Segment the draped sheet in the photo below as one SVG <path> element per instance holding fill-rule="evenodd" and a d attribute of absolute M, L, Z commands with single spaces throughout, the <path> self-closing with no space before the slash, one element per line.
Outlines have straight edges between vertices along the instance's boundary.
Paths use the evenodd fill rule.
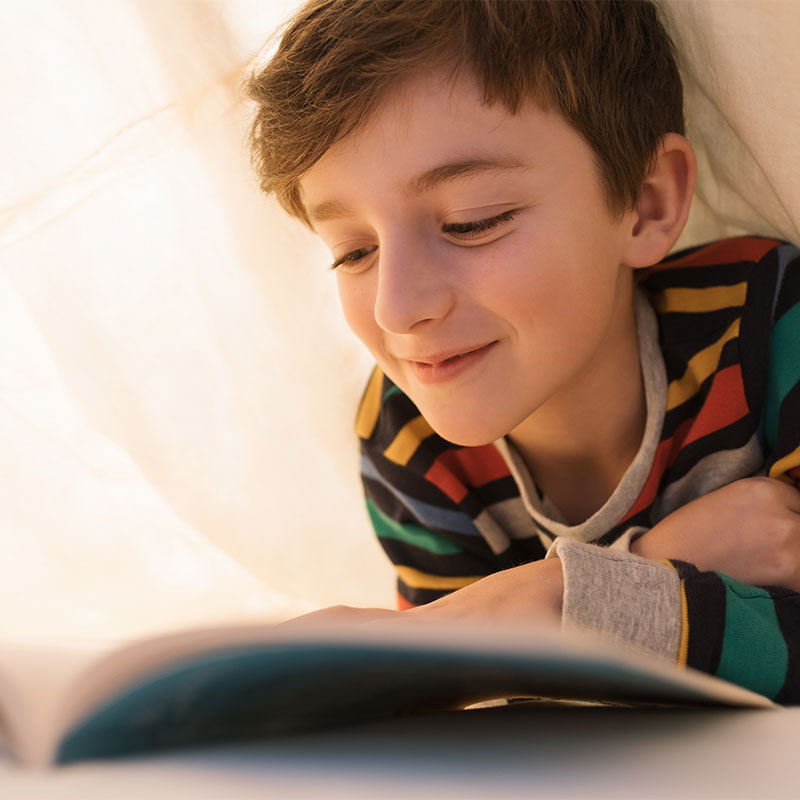
<path fill-rule="evenodd" d="M 310 234 L 260 195 L 248 164 L 245 140 L 249 110 L 240 93 L 245 70 L 277 23 L 295 6 L 293 0 L 8 0 L 0 4 L 0 108 L 0 541 L 0 637 L 124 636 L 159 627 L 288 613 L 329 603 L 390 604 L 393 576 L 370 531 L 359 492 L 353 415 L 371 361 L 343 323 L 326 253 Z M 800 240 L 800 51 L 796 46 L 800 6 L 792 0 L 666 2 L 686 81 L 689 133 L 700 160 L 700 188 L 682 245 L 746 230 Z"/>

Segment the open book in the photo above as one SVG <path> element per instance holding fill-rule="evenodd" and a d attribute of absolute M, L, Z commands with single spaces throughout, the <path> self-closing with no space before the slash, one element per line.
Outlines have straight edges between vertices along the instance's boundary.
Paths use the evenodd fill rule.
<path fill-rule="evenodd" d="M 32 647 L 0 647 L 0 722 L 6 747 L 24 764 L 43 765 L 136 753 L 164 748 L 274 735 L 422 711 L 454 709 L 497 698 L 548 697 L 639 703 L 720 704 L 769 707 L 773 704 L 763 697 L 716 678 L 574 634 L 566 635 L 556 630 L 410 624 L 395 620 L 364 625 L 310 622 L 300 624 L 227 627 L 163 634 L 128 644 L 102 655 Z"/>

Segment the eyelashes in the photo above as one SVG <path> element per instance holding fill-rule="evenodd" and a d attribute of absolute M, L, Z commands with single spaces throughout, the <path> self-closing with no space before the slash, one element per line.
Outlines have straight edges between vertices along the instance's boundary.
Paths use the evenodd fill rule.
<path fill-rule="evenodd" d="M 475 239 L 507 222 L 512 220 L 519 214 L 519 209 L 513 209 L 486 219 L 464 222 L 444 223 L 441 229 L 443 233 L 455 238 L 464 240 Z M 349 252 L 338 258 L 331 265 L 331 269 L 350 266 L 355 267 L 369 255 L 377 250 L 377 245 L 370 245 Z"/>
<path fill-rule="evenodd" d="M 442 231 L 457 236 L 464 238 L 472 238 L 495 228 L 501 224 L 510 221 L 518 214 L 518 209 L 507 211 L 493 217 L 481 220 L 459 223 L 447 223 L 442 226 Z"/>
<path fill-rule="evenodd" d="M 359 248 L 350 252 L 335 260 L 331 265 L 331 269 L 335 269 L 345 264 L 351 263 L 355 264 L 376 250 L 378 246 L 372 245 L 367 247 Z"/>

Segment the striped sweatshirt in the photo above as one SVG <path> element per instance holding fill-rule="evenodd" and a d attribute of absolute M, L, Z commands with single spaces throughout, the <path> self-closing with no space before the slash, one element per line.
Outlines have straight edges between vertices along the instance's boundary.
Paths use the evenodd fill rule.
<path fill-rule="evenodd" d="M 376 368 L 357 413 L 357 433 L 361 440 L 361 468 L 368 513 L 381 544 L 397 569 L 399 608 L 421 605 L 494 572 L 558 554 L 564 573 L 563 623 L 585 625 L 626 642 L 753 689 L 781 703 L 800 703 L 800 595 L 782 588 L 747 586 L 719 572 L 704 572 L 682 561 L 651 562 L 629 553 L 630 542 L 680 506 L 740 478 L 761 475 L 800 484 L 800 250 L 790 244 L 758 237 L 739 237 L 681 251 L 640 274 L 637 289 L 636 316 L 648 417 L 641 447 L 611 498 L 584 523 L 569 526 L 538 491 L 526 466 L 508 439 L 477 447 L 458 447 L 435 434 L 410 399 Z"/>

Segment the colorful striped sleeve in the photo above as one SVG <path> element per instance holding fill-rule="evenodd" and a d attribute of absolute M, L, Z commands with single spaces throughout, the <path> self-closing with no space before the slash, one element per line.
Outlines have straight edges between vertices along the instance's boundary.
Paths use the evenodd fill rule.
<path fill-rule="evenodd" d="M 672 562 L 681 579 L 683 610 L 683 634 L 685 662 L 689 665 L 752 689 L 780 703 L 800 704 L 800 595 L 788 589 L 747 585 L 719 572 L 701 572 L 691 564 Z M 767 453 L 765 468 L 769 476 L 800 485 L 800 249 L 784 243 L 777 250 L 778 263 L 776 288 L 772 305 L 772 324 L 769 342 L 769 361 L 761 425 L 762 437 Z"/>
<path fill-rule="evenodd" d="M 418 468 L 430 458 L 426 453 L 437 446 L 435 435 L 407 398 L 376 369 L 363 398 L 356 425 L 361 442 L 361 473 L 368 515 L 381 545 L 394 565 L 397 575 L 397 606 L 402 609 L 425 604 L 473 582 L 495 570 L 483 553 L 487 547 L 472 519 Z"/>
<path fill-rule="evenodd" d="M 718 572 L 701 572 L 690 563 L 671 561 L 681 580 L 682 599 L 684 604 L 683 655 L 685 664 L 749 688 L 779 703 L 800 704 L 800 595 L 790 590 L 776 587 L 758 587 L 744 584 Z"/>
<path fill-rule="evenodd" d="M 800 250 L 792 245 L 783 245 L 778 252 L 778 283 L 773 306 L 772 325 L 769 347 L 769 363 L 766 392 L 762 422 L 763 436 L 768 454 L 767 469 L 770 477 L 800 484 Z"/>

